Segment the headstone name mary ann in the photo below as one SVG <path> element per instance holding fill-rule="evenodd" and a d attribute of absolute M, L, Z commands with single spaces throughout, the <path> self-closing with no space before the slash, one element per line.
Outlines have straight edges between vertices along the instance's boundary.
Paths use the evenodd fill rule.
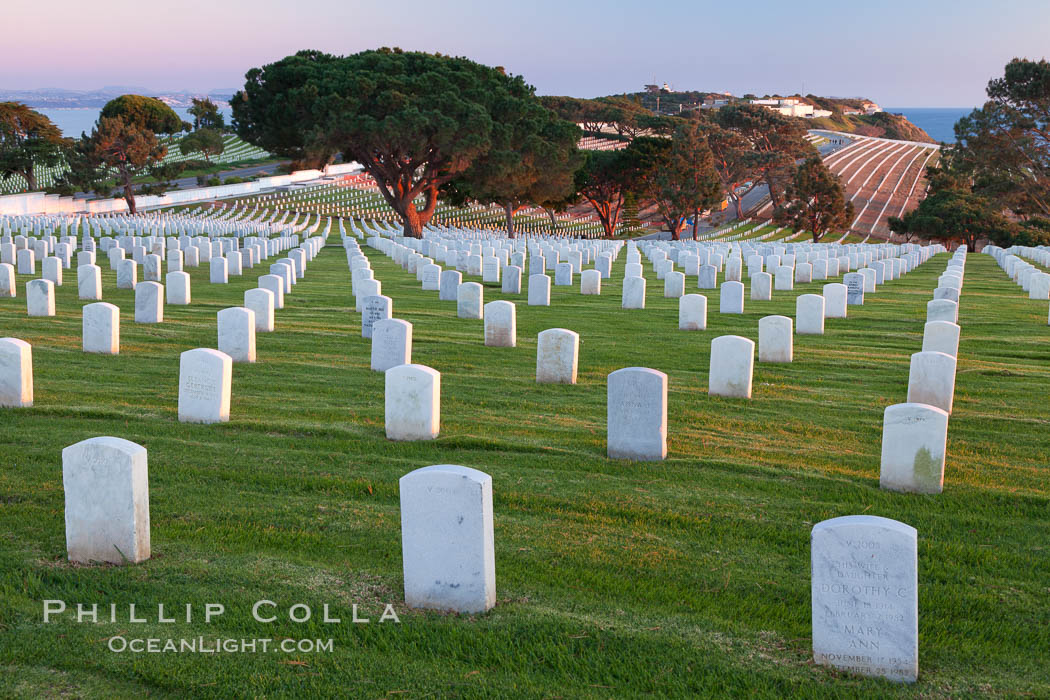
<path fill-rule="evenodd" d="M 918 675 L 917 533 L 915 529 L 897 521 L 875 516 L 853 515 L 826 520 L 815 525 L 811 534 L 811 586 L 813 651 L 815 663 L 853 673 L 903 682 L 914 682 Z"/>

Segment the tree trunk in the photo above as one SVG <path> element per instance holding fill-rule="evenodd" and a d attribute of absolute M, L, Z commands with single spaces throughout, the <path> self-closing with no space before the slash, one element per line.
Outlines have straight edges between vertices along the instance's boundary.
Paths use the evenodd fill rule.
<path fill-rule="evenodd" d="M 32 167 L 21 173 L 27 182 L 27 191 L 32 192 L 37 191 L 38 187 L 37 179 L 36 179 L 34 170 Z"/>
<path fill-rule="evenodd" d="M 735 206 L 737 219 L 742 221 L 744 217 L 742 206 L 742 197 L 735 195 L 734 194 L 733 198 Z"/>
<path fill-rule="evenodd" d="M 694 218 L 692 226 L 692 237 L 694 241 L 698 239 L 698 230 L 700 211 L 698 207 L 694 211 Z"/>
<path fill-rule="evenodd" d="M 120 172 L 123 182 L 124 197 L 128 206 L 129 213 L 133 215 L 137 213 L 134 189 L 131 178 L 130 172 L 125 168 L 121 168 Z"/>
<path fill-rule="evenodd" d="M 765 179 L 770 196 L 771 203 L 774 209 L 778 208 L 781 205 L 780 198 L 777 193 L 773 177 L 767 174 Z"/>
<path fill-rule="evenodd" d="M 413 238 L 422 238 L 422 225 L 417 211 L 414 205 L 410 202 L 401 215 L 403 220 L 403 236 Z"/>
<path fill-rule="evenodd" d="M 508 238 L 512 239 L 517 237 L 514 226 L 514 218 L 513 220 L 514 209 L 512 204 L 508 202 L 509 203 L 504 203 L 504 209 L 506 217 L 506 226 Z"/>
<path fill-rule="evenodd" d="M 557 224 L 554 212 L 552 209 L 544 208 L 544 210 L 548 215 L 551 222 L 552 231 L 552 235 L 557 235 Z"/>

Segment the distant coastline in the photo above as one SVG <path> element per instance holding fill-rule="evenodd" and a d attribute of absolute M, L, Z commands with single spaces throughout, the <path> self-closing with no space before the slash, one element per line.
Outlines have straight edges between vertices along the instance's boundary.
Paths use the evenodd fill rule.
<path fill-rule="evenodd" d="M 71 108 L 34 108 L 46 116 L 62 131 L 63 135 L 69 138 L 79 138 L 81 134 L 90 132 L 99 115 L 100 108 L 92 107 L 75 107 Z M 180 118 L 192 123 L 193 117 L 187 112 L 186 108 L 174 107 L 173 109 Z M 226 118 L 227 125 L 231 120 L 232 111 L 228 108 L 219 108 Z"/>
<path fill-rule="evenodd" d="M 885 107 L 886 112 L 903 114 L 910 122 L 926 131 L 931 137 L 939 142 L 954 143 L 954 124 L 960 118 L 970 113 L 973 108 Z M 96 120 L 100 110 L 96 107 L 81 107 L 59 108 L 36 108 L 51 119 L 62 131 L 65 136 L 73 138 L 79 137 L 82 132 L 89 132 Z M 185 121 L 193 121 L 184 107 L 174 107 L 175 112 Z M 220 110 L 226 115 L 227 124 L 231 119 L 231 109 L 225 108 Z"/>
<path fill-rule="evenodd" d="M 974 109 L 970 107 L 946 108 L 902 107 L 884 107 L 885 111 L 904 115 L 911 123 L 927 132 L 936 141 L 951 144 L 955 142 L 954 125 L 960 118 L 969 114 Z"/>

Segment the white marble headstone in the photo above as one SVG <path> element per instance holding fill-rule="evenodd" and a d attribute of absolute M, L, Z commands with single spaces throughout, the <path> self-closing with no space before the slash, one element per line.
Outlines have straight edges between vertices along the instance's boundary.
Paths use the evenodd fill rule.
<path fill-rule="evenodd" d="M 363 338 L 371 338 L 375 323 L 392 317 L 392 299 L 384 295 L 372 295 L 364 299 L 361 321 L 361 333 Z"/>
<path fill-rule="evenodd" d="M 560 328 L 554 328 L 539 332 L 537 340 L 537 354 L 536 377 L 537 383 L 575 384 L 577 379 L 579 342 L 579 334 L 573 331 Z"/>
<path fill-rule="evenodd" d="M 527 305 L 532 306 L 550 306 L 551 284 L 551 278 L 543 274 L 535 274 L 529 276 L 528 283 L 528 298 Z"/>
<path fill-rule="evenodd" d="M 684 294 L 679 301 L 679 330 L 705 330 L 707 321 L 707 298 L 699 294 Z"/>
<path fill-rule="evenodd" d="M 473 282 L 459 284 L 457 295 L 457 317 L 464 319 L 483 319 L 483 288 L 481 284 Z"/>
<path fill-rule="evenodd" d="M 385 374 L 385 425 L 387 439 L 400 441 L 431 440 L 438 436 L 440 428 L 440 373 L 429 367 L 417 364 L 403 364 L 387 370 Z"/>
<path fill-rule="evenodd" d="M 623 282 L 622 291 L 621 307 L 624 309 L 644 309 L 646 298 L 646 282 L 645 277 L 625 277 Z"/>
<path fill-rule="evenodd" d="M 759 332 L 758 353 L 760 362 L 773 363 L 789 363 L 793 361 L 793 323 L 791 318 L 779 315 L 762 317 L 759 321 Z"/>
<path fill-rule="evenodd" d="M 274 328 L 274 295 L 271 290 L 260 288 L 255 288 L 244 291 L 244 307 L 252 311 L 254 315 L 256 332 L 272 332 Z"/>
<path fill-rule="evenodd" d="M 935 406 L 950 414 L 952 410 L 956 369 L 956 356 L 936 351 L 924 351 L 912 354 L 910 366 L 907 402 Z"/>
<path fill-rule="evenodd" d="M 825 299 L 822 295 L 812 294 L 803 294 L 796 298 L 796 333 L 802 335 L 823 335 L 824 331 L 825 307 Z"/>
<path fill-rule="evenodd" d="M 749 339 L 740 336 L 726 335 L 713 339 L 711 345 L 709 380 L 709 395 L 751 399 L 755 343 Z"/>
<path fill-rule="evenodd" d="M 847 318 L 847 305 L 848 291 L 846 285 L 839 283 L 831 283 L 823 285 L 823 295 L 825 299 L 825 318 Z"/>
<path fill-rule="evenodd" d="M 244 307 L 232 307 L 218 311 L 217 318 L 218 344 L 219 351 L 229 356 L 234 363 L 254 363 L 256 359 L 256 324 L 253 311 Z"/>
<path fill-rule="evenodd" d="M 926 404 L 904 403 L 888 406 L 884 413 L 880 470 L 880 486 L 888 490 L 934 494 L 942 492 L 949 414 L 943 410 Z"/>
<path fill-rule="evenodd" d="M 78 286 L 78 298 L 82 300 L 91 301 L 97 301 L 102 299 L 102 293 L 101 268 L 96 265 L 91 264 L 87 265 L 82 265 L 77 268 Z"/>
<path fill-rule="evenodd" d="M 722 283 L 720 290 L 719 312 L 727 314 L 740 314 L 744 313 L 744 286 L 742 282 L 732 281 Z"/>
<path fill-rule="evenodd" d="M 516 347 L 516 309 L 514 303 L 504 300 L 499 300 L 485 304 L 484 315 L 484 345 L 492 347 Z"/>
<path fill-rule="evenodd" d="M 135 323 L 147 324 L 162 323 L 164 319 L 164 286 L 157 282 L 147 281 L 137 285 L 135 289 L 135 313 L 134 317 Z"/>
<path fill-rule="evenodd" d="M 31 345 L 23 340 L 9 337 L 0 339 L 0 407 L 28 408 L 33 406 L 34 396 L 32 350 Z"/>
<path fill-rule="evenodd" d="M 666 457 L 668 379 L 665 373 L 652 369 L 639 367 L 629 367 L 609 373 L 607 382 L 607 448 L 609 458 L 645 461 L 660 461 Z"/>
<path fill-rule="evenodd" d="M 178 416 L 179 422 L 204 423 L 225 422 L 229 420 L 231 392 L 232 386 L 232 358 L 224 353 L 210 348 L 200 348 L 183 352 L 180 357 Z"/>
<path fill-rule="evenodd" d="M 48 317 L 55 316 L 55 295 L 53 282 L 42 278 L 29 281 L 26 285 L 27 311 L 29 316 L 40 317 Z"/>
<path fill-rule="evenodd" d="M 923 351 L 932 351 L 945 353 L 957 358 L 960 335 L 960 327 L 955 323 L 948 321 L 930 321 L 925 324 L 922 348 Z"/>
<path fill-rule="evenodd" d="M 901 682 L 914 682 L 918 675 L 918 604 L 917 533 L 914 528 L 894 520 L 870 515 L 850 515 L 816 523 L 811 532 L 811 587 L 813 651 L 815 663 L 851 673 Z"/>
<path fill-rule="evenodd" d="M 412 324 L 401 319 L 388 318 L 375 322 L 372 329 L 372 340 L 370 364 L 372 370 L 383 372 L 400 365 L 411 363 L 412 349 Z"/>
<path fill-rule="evenodd" d="M 97 302 L 83 306 L 82 312 L 82 347 L 84 352 L 115 355 L 119 353 L 120 321 L 118 307 L 112 304 L 103 302 Z"/>
<path fill-rule="evenodd" d="M 145 448 L 135 443 L 115 437 L 95 437 L 67 447 L 62 451 L 67 556 L 70 561 L 79 563 L 104 562 L 115 564 L 142 562 L 150 558 L 150 531 L 147 453 Z"/>
<path fill-rule="evenodd" d="M 418 469 L 402 477 L 399 482 L 405 599 L 409 607 L 477 613 L 491 609 L 496 602 L 492 493 L 491 476 L 474 469 L 455 465 L 436 465 Z"/>

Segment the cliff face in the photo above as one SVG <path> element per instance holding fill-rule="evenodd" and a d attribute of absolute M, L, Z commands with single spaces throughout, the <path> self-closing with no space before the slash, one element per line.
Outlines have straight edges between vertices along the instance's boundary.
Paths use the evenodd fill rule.
<path fill-rule="evenodd" d="M 853 119 L 859 121 L 858 132 L 867 135 L 881 135 L 886 138 L 933 143 L 937 143 L 924 130 L 910 122 L 905 116 L 886 112 L 882 112 L 871 115 L 851 115 Z M 866 133 L 860 129 L 884 130 L 883 134 Z"/>
<path fill-rule="evenodd" d="M 831 117 L 810 120 L 815 128 L 822 128 L 875 137 L 931 143 L 937 143 L 925 131 L 912 123 L 905 116 L 884 112 L 878 112 L 870 115 L 858 114 L 844 114 L 843 109 L 862 109 L 864 101 L 859 99 L 846 99 L 826 98 L 809 95 L 805 99 L 816 106 L 833 112 Z"/>
<path fill-rule="evenodd" d="M 815 128 L 827 129 L 874 137 L 930 143 L 937 143 L 925 131 L 912 123 L 904 116 L 884 112 L 868 115 L 833 115 L 832 117 L 807 120 Z"/>

